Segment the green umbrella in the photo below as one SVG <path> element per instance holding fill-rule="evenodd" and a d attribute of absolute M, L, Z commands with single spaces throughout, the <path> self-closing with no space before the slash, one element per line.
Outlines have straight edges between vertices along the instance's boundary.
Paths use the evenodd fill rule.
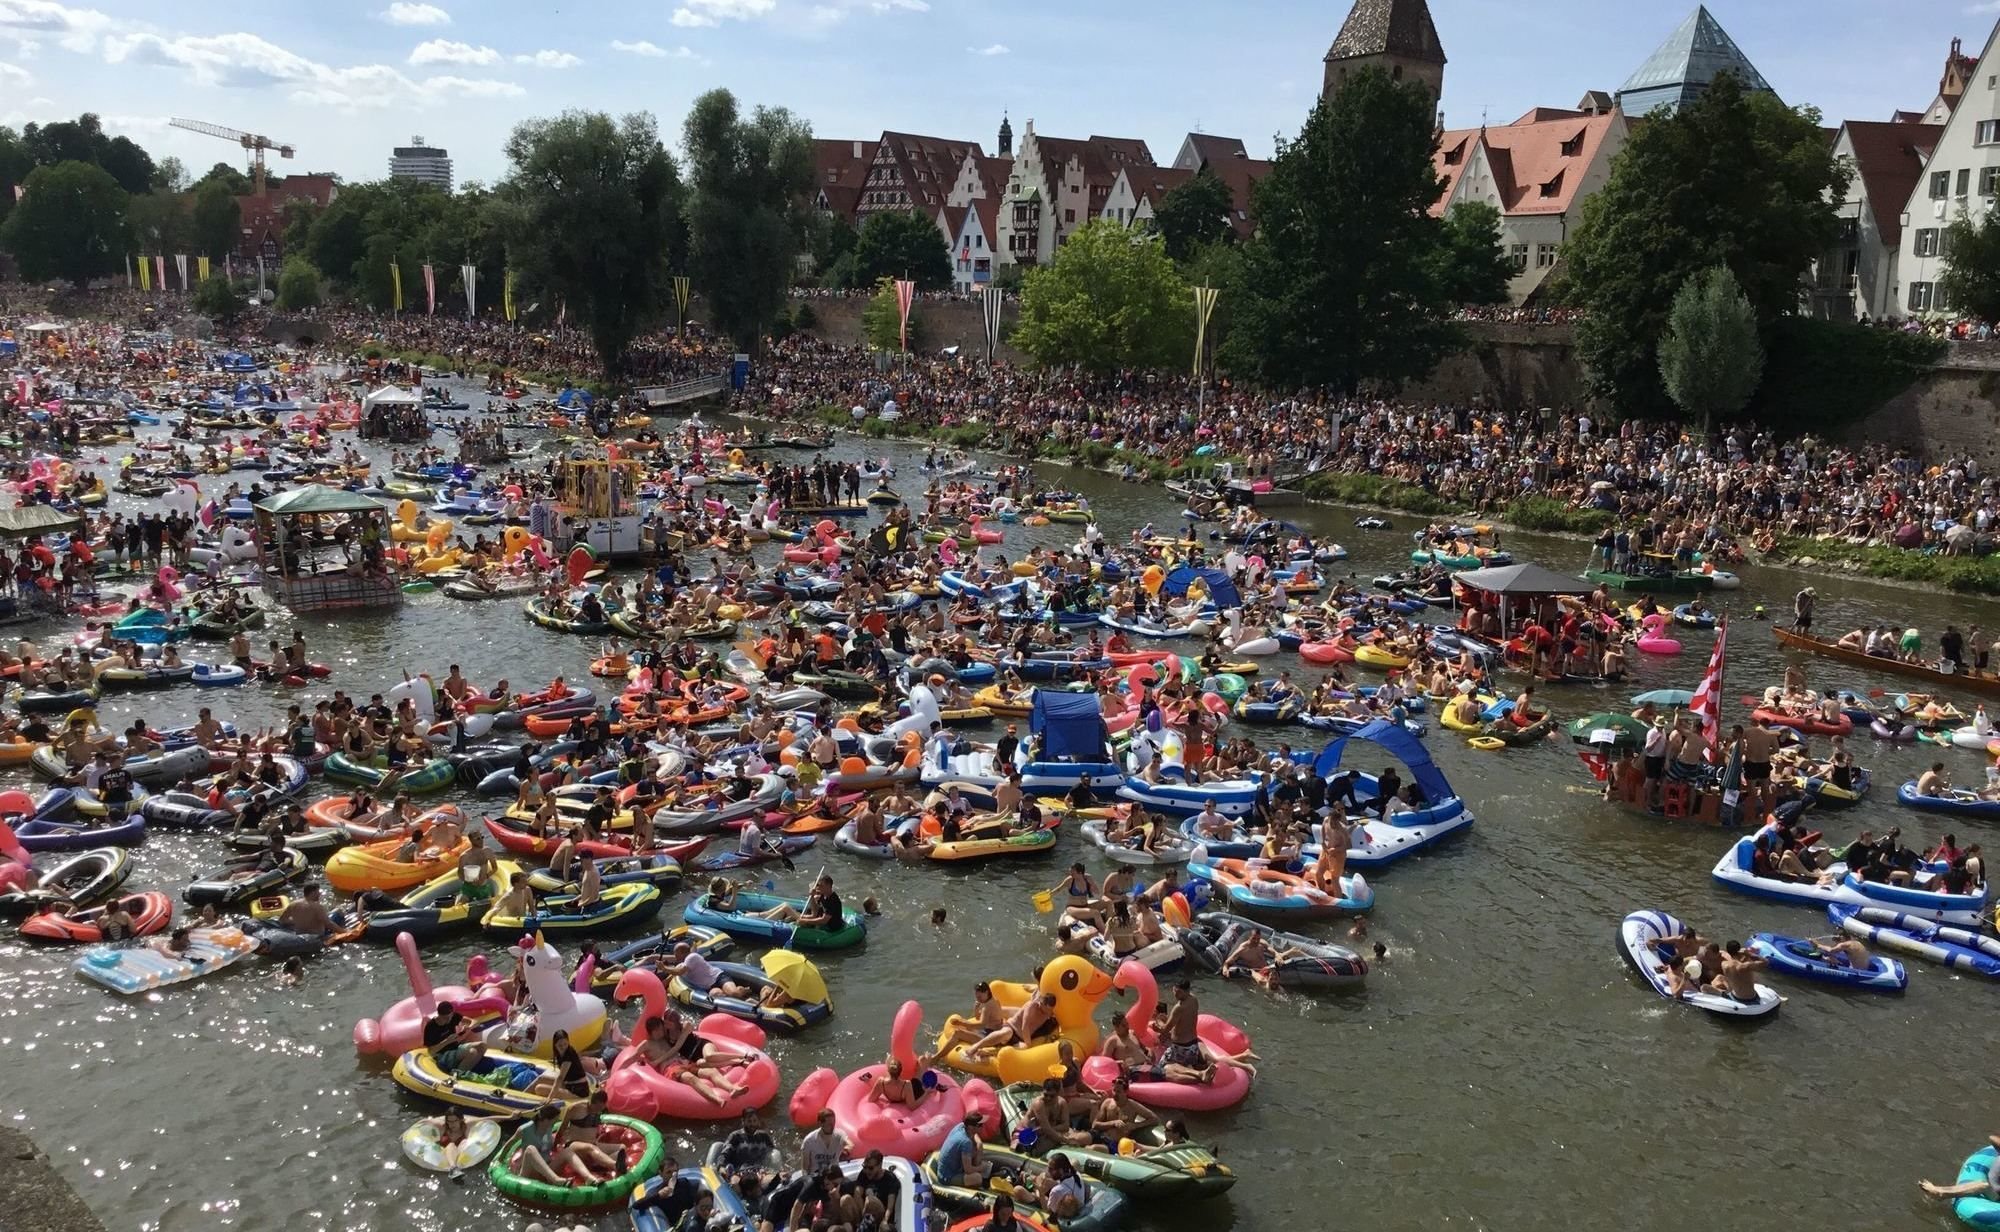
<path fill-rule="evenodd" d="M 1569 736 L 1576 743 L 1614 748 L 1637 747 L 1643 744 L 1647 729 L 1644 723 L 1626 714 L 1611 712 L 1598 712 L 1575 720 L 1566 726 Z"/>

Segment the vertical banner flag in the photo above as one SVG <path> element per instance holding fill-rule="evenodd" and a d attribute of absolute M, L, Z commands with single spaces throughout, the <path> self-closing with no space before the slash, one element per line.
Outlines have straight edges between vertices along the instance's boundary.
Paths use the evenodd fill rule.
<path fill-rule="evenodd" d="M 515 283 L 515 274 L 509 267 L 503 271 L 503 312 L 505 319 L 511 323 L 516 319 L 516 310 L 514 297 Z"/>
<path fill-rule="evenodd" d="M 1207 329 L 1219 293 L 1217 289 L 1206 286 L 1194 288 L 1197 323 L 1193 375 L 1199 378 L 1202 374 Z"/>
<path fill-rule="evenodd" d="M 436 299 L 434 267 L 429 263 L 425 263 L 422 267 L 422 276 L 427 298 L 427 315 L 435 315 Z"/>
<path fill-rule="evenodd" d="M 265 290 L 266 271 L 264 254 L 260 251 L 257 257 L 257 285 L 260 293 Z"/>
<path fill-rule="evenodd" d="M 1719 759 L 1716 744 L 1720 734 L 1720 699 L 1724 676 L 1727 633 L 1727 617 L 1717 621 L 1715 641 L 1708 667 L 1689 706 L 1689 711 L 1700 719 L 1702 733 L 1707 740 L 1710 759 Z"/>
<path fill-rule="evenodd" d="M 207 255 L 201 255 L 196 258 L 197 281 L 205 281 L 209 278 L 210 260 Z"/>
<path fill-rule="evenodd" d="M 234 278 L 232 253 L 225 253 L 224 262 L 224 275 L 225 279 L 233 282 Z"/>
<path fill-rule="evenodd" d="M 125 256 L 124 262 L 127 287 L 129 290 L 134 284 L 134 275 L 133 270 L 132 255 L 128 253 Z"/>
<path fill-rule="evenodd" d="M 137 262 L 138 280 L 139 289 L 143 291 L 150 291 L 152 282 L 151 275 L 152 266 L 149 258 L 140 255 Z"/>
<path fill-rule="evenodd" d="M 473 264 L 462 264 L 461 275 L 466 301 L 468 319 L 472 319 L 476 313 L 476 293 L 477 267 Z"/>
<path fill-rule="evenodd" d="M 559 308 L 555 323 L 556 327 L 560 330 L 566 318 L 566 301 L 559 301 Z"/>
<path fill-rule="evenodd" d="M 184 254 L 176 254 L 175 259 L 176 269 L 182 290 L 187 290 L 189 286 L 188 275 L 188 256 Z"/>
<path fill-rule="evenodd" d="M 989 285 L 982 289 L 981 304 L 986 343 L 987 358 L 990 365 L 995 359 L 1000 334 L 1002 306 L 1005 294 L 1000 287 Z"/>
<path fill-rule="evenodd" d="M 673 279 L 673 289 L 677 307 L 677 334 L 683 333 L 687 317 L 691 283 L 687 275 L 675 275 Z"/>
<path fill-rule="evenodd" d="M 908 327 L 915 287 L 914 280 L 898 279 L 894 283 L 900 317 L 900 326 L 899 335 L 901 346 L 904 351 L 908 351 Z"/>
<path fill-rule="evenodd" d="M 155 267 L 155 278 L 159 290 L 163 291 L 167 289 L 166 267 L 164 254 L 156 254 L 153 259 Z"/>
<path fill-rule="evenodd" d="M 392 259 L 389 264 L 389 270 L 392 281 L 392 307 L 395 312 L 400 312 L 403 307 L 403 296 L 399 262 Z"/>

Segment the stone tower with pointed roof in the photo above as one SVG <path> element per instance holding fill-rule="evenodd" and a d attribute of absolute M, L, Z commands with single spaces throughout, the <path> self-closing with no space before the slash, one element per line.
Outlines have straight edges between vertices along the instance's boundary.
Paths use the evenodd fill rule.
<path fill-rule="evenodd" d="M 1699 98 L 1722 72 L 1732 73 L 1747 92 L 1776 93 L 1705 7 L 1697 6 L 1620 87 L 1615 99 L 1629 116 L 1641 116 L 1657 111 L 1673 112 Z"/>
<path fill-rule="evenodd" d="M 1434 102 L 1441 96 L 1446 57 L 1425 0 L 1356 0 L 1324 60 L 1323 95 L 1335 92 L 1351 73 L 1367 67 L 1381 67 L 1397 80 L 1422 83 Z"/>

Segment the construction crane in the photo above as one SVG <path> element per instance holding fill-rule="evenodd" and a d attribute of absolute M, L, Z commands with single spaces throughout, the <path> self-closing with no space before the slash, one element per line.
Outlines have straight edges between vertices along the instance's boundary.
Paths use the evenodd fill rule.
<path fill-rule="evenodd" d="M 190 119 L 172 118 L 169 126 L 234 142 L 249 154 L 253 170 L 254 195 L 260 198 L 265 195 L 266 187 L 265 150 L 276 150 L 281 158 L 292 159 L 296 149 L 291 145 L 277 142 L 267 137 Z"/>

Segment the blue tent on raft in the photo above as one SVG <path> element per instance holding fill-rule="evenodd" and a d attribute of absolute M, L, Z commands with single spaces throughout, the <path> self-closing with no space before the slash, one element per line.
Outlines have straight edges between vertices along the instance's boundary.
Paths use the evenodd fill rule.
<path fill-rule="evenodd" d="M 594 404 L 594 396 L 587 391 L 574 388 L 566 388 L 560 392 L 556 400 L 558 406 L 566 410 L 590 410 Z"/>
<path fill-rule="evenodd" d="M 1181 565 L 1168 572 L 1162 584 L 1162 594 L 1172 598 L 1184 597 L 1197 580 L 1204 583 L 1210 599 L 1219 610 L 1242 607 L 1242 598 L 1237 588 L 1224 571 L 1218 568 Z"/>
<path fill-rule="evenodd" d="M 1073 692 L 1037 689 L 1030 718 L 1030 734 L 1041 738 L 1040 761 L 1072 760 L 1080 762 L 1099 762 L 1106 759 L 1107 732 L 1098 695 L 1094 692 Z"/>
<path fill-rule="evenodd" d="M 1313 761 L 1312 770 L 1321 779 L 1331 778 L 1340 766 L 1343 752 L 1350 741 L 1360 740 L 1376 745 L 1399 760 L 1410 770 L 1412 779 L 1421 790 L 1432 808 L 1445 801 L 1458 799 L 1458 794 L 1435 764 L 1422 741 L 1400 724 L 1386 719 L 1375 719 L 1348 735 L 1335 738 L 1327 744 Z"/>

